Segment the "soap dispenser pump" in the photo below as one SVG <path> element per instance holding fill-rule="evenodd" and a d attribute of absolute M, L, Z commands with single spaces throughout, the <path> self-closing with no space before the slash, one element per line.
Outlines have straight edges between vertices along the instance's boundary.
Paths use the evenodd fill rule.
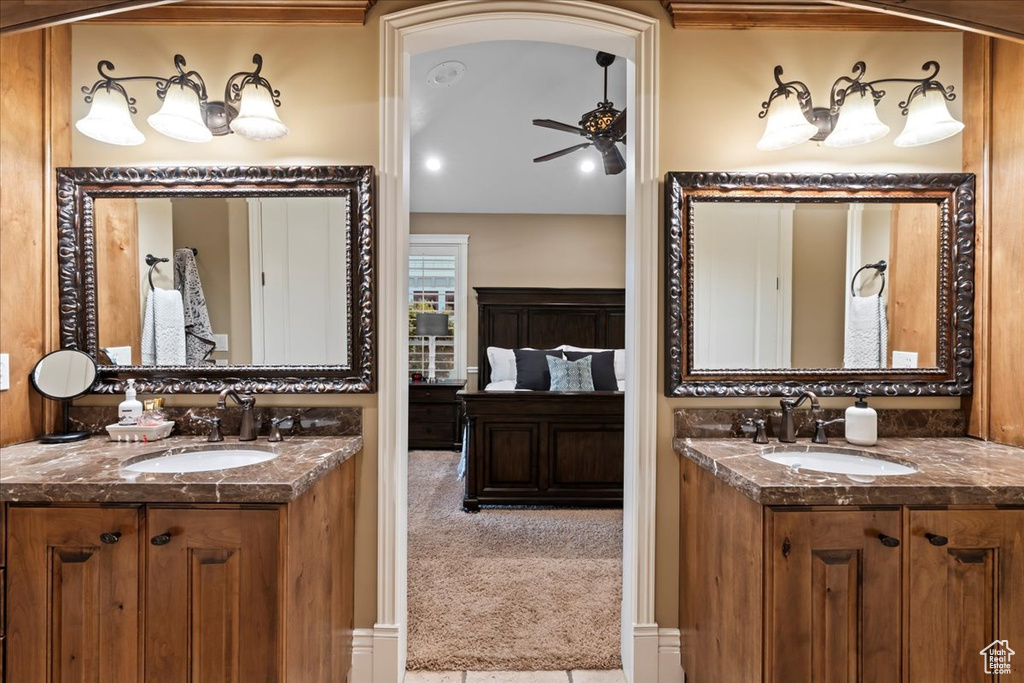
<path fill-rule="evenodd" d="M 120 425 L 132 426 L 136 425 L 143 412 L 143 404 L 136 399 L 136 391 L 134 387 L 135 379 L 127 379 L 128 385 L 124 401 L 120 403 L 118 409 Z"/>
<path fill-rule="evenodd" d="M 877 414 L 875 410 L 869 407 L 866 401 L 866 395 L 858 393 L 854 395 L 857 399 L 854 405 L 845 410 L 845 438 L 851 444 L 865 446 L 875 445 L 877 441 Z"/>

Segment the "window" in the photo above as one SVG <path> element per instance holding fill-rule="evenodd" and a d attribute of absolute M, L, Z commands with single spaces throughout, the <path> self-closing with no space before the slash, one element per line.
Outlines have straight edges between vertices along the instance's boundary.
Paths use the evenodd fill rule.
<path fill-rule="evenodd" d="M 432 235 L 410 234 L 408 299 L 409 303 L 409 371 L 427 375 L 429 363 L 429 338 L 415 335 L 415 315 L 420 312 L 435 312 L 448 314 L 450 335 L 436 337 L 436 379 L 465 378 L 467 370 L 467 338 L 466 327 L 468 235 Z"/>

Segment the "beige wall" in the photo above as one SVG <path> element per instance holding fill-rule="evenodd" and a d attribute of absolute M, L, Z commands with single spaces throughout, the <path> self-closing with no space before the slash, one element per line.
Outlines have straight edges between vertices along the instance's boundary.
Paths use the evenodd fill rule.
<path fill-rule="evenodd" d="M 794 212 L 793 222 L 792 283 L 792 364 L 794 368 L 842 368 L 844 352 L 847 204 L 808 205 L 800 203 Z"/>
<path fill-rule="evenodd" d="M 625 220 L 623 216 L 588 215 L 477 214 L 412 213 L 410 217 L 410 232 L 414 234 L 469 234 L 468 265 L 468 367 L 477 366 L 477 305 L 473 287 L 567 287 L 620 288 L 625 286 Z M 476 375 L 470 377 L 471 387 L 475 386 Z"/>
<path fill-rule="evenodd" d="M 896 149 L 888 140 L 859 148 L 837 151 L 811 144 L 767 154 L 753 148 L 763 129 L 756 112 L 772 87 L 772 67 L 783 63 L 787 76 L 806 81 L 819 104 L 832 79 L 858 60 L 867 60 L 869 76 L 895 73 L 911 76 L 930 58 L 941 62 L 943 80 L 961 90 L 961 41 L 959 34 L 935 32 L 709 31 L 675 30 L 657 0 L 617 0 L 608 4 L 656 17 L 661 21 L 659 172 L 674 170 L 771 170 L 958 171 L 961 167 L 959 138 L 916 149 Z M 376 3 L 363 28 L 75 26 L 73 92 L 95 80 L 95 62 L 108 58 L 127 72 L 169 73 L 172 54 L 180 52 L 213 83 L 221 83 L 231 72 L 245 67 L 254 51 L 265 56 L 265 74 L 282 93 L 281 116 L 293 132 L 284 140 L 260 144 L 229 137 L 203 145 L 189 145 L 166 140 L 155 134 L 139 148 L 117 148 L 91 142 L 75 132 L 72 147 L 76 166 L 166 163 L 260 164 L 313 163 L 378 164 L 378 40 L 380 15 L 422 3 L 391 0 Z M 656 619 L 663 628 L 677 625 L 679 458 L 671 451 L 672 409 L 678 406 L 766 405 L 773 402 L 757 399 L 685 401 L 660 398 L 658 420 Z M 371 626 L 375 613 L 376 503 L 376 398 L 329 397 L 332 404 L 363 405 L 366 443 L 357 484 L 357 627 Z M 956 407 L 958 399 L 903 400 L 904 405 Z M 898 95 L 893 89 L 880 115 L 892 125 Z M 85 105 L 75 96 L 72 120 L 85 114 Z M 312 399 L 287 397 L 279 401 L 310 403 Z M 960 99 L 950 104 L 955 116 L 959 114 Z M 141 106 L 151 105 L 151 99 L 139 97 Z M 892 401 L 875 401 L 878 406 L 894 405 Z"/>

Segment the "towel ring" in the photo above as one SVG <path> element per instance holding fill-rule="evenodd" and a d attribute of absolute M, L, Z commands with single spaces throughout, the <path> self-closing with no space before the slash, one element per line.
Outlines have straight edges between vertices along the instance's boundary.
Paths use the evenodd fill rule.
<path fill-rule="evenodd" d="M 850 287 L 851 296 L 856 297 L 857 295 L 855 288 L 857 278 L 861 272 L 867 269 L 874 269 L 882 279 L 881 287 L 878 293 L 879 297 L 884 291 L 886 282 L 885 277 L 885 272 L 888 266 L 886 260 L 882 260 L 876 263 L 866 264 L 856 271 L 851 280 Z"/>
<path fill-rule="evenodd" d="M 149 267 L 148 280 L 151 292 L 155 289 L 152 279 L 153 272 L 156 266 L 160 263 L 164 263 L 169 262 L 169 258 L 160 258 L 156 257 L 151 254 L 147 254 L 145 257 L 145 262 Z"/>

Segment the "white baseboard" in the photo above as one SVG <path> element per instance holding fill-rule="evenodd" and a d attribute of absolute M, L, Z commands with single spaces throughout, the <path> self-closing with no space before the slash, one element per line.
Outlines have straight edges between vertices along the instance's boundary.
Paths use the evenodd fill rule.
<path fill-rule="evenodd" d="M 657 683 L 684 683 L 684 674 L 680 662 L 680 633 L 678 629 L 658 628 Z M 373 681 L 374 663 L 373 653 L 374 637 L 374 628 L 355 629 L 353 633 L 352 666 L 349 683 L 369 683 Z"/>
<path fill-rule="evenodd" d="M 351 673 L 349 679 L 349 683 L 361 683 L 373 681 L 373 646 L 374 632 L 372 628 L 353 629 L 352 658 Z"/>

